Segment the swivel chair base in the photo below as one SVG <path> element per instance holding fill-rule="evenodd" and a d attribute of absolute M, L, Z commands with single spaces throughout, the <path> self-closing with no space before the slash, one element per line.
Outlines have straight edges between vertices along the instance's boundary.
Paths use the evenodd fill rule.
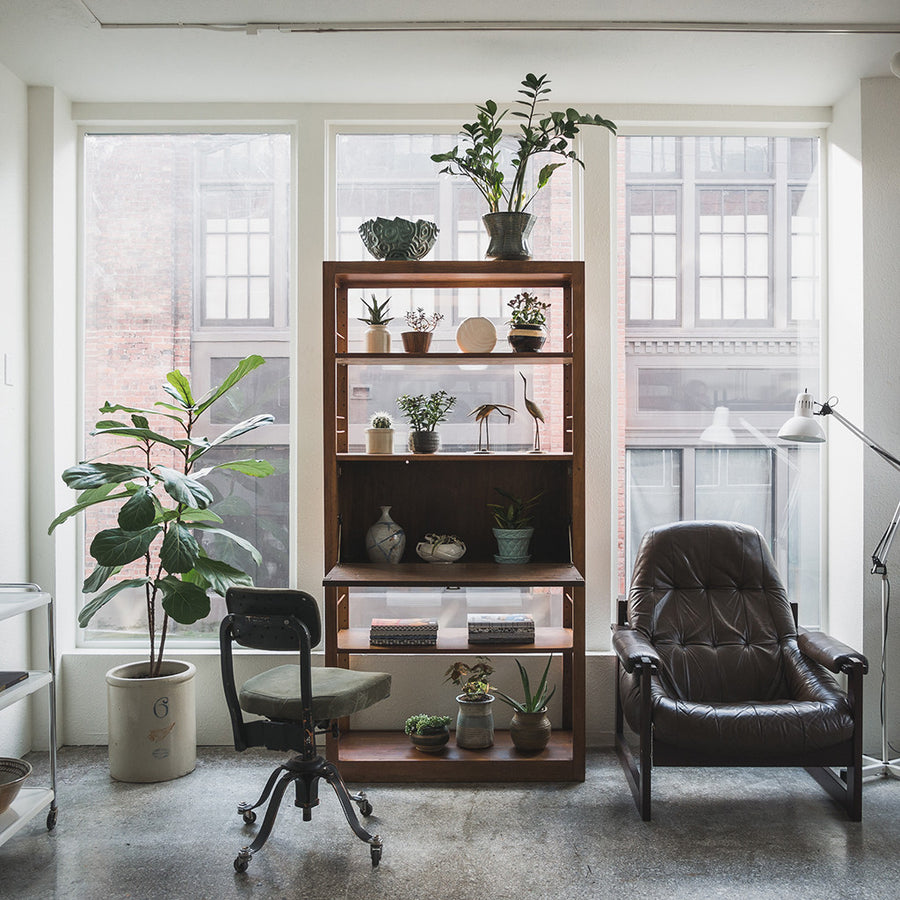
<path fill-rule="evenodd" d="M 351 795 L 335 765 L 320 755 L 307 759 L 300 755 L 296 755 L 273 771 L 257 801 L 253 804 L 240 803 L 237 810 L 246 824 L 252 824 L 257 818 L 255 810 L 269 800 L 260 829 L 252 843 L 242 848 L 233 862 L 236 872 L 245 872 L 254 854 L 262 848 L 271 833 L 284 793 L 292 782 L 295 787 L 295 805 L 303 810 L 303 821 L 311 821 L 312 808 L 318 805 L 318 781 L 323 779 L 332 786 L 351 829 L 363 841 L 370 845 L 371 860 L 373 868 L 378 866 L 382 855 L 382 841 L 379 835 L 373 835 L 362 826 L 352 805 L 356 802 L 362 815 L 368 817 L 372 812 L 372 806 L 364 792 Z"/>

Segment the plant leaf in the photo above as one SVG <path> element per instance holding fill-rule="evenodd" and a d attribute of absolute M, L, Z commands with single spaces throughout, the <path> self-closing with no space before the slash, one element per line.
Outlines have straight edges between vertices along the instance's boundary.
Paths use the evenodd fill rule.
<path fill-rule="evenodd" d="M 66 485 L 75 490 L 87 490 L 105 485 L 126 482 L 134 479 L 152 477 L 150 470 L 139 466 L 109 463 L 81 463 L 63 470 L 62 478 Z"/>
<path fill-rule="evenodd" d="M 194 528 L 203 532 L 211 534 L 217 534 L 230 540 L 249 553 L 257 565 L 261 565 L 262 559 L 260 552 L 247 540 L 225 529 L 210 526 L 203 523 L 197 523 Z"/>
<path fill-rule="evenodd" d="M 274 416 L 270 414 L 261 414 L 241 422 L 233 426 L 212 440 L 209 445 L 211 447 L 219 445 L 228 441 L 240 435 L 264 425 L 274 422 Z"/>
<path fill-rule="evenodd" d="M 173 522 L 169 526 L 164 536 L 160 552 L 160 561 L 167 572 L 172 573 L 182 573 L 190 571 L 198 561 L 200 554 L 200 548 L 192 533 L 184 526 L 178 522 Z"/>
<path fill-rule="evenodd" d="M 94 615 L 107 603 L 125 589 L 140 587 L 149 583 L 150 579 L 143 577 L 119 582 L 95 597 L 83 607 L 78 616 L 79 627 L 86 627 Z"/>
<path fill-rule="evenodd" d="M 135 532 L 126 531 L 120 528 L 109 529 L 99 532 L 92 541 L 90 548 L 90 555 L 100 564 L 106 566 L 122 566 L 143 556 L 161 530 L 160 526 L 154 525 Z"/>
<path fill-rule="evenodd" d="M 247 459 L 245 460 L 239 460 L 223 463 L 212 468 L 221 469 L 230 469 L 248 475 L 256 477 L 265 477 L 275 473 L 275 467 L 266 460 Z"/>
<path fill-rule="evenodd" d="M 213 495 L 206 486 L 189 476 L 165 466 L 155 466 L 155 472 L 162 481 L 166 492 L 176 501 L 189 507 L 203 509 L 213 502 Z"/>
<path fill-rule="evenodd" d="M 121 571 L 121 567 L 110 567 L 97 565 L 91 575 L 86 578 L 82 587 L 82 593 L 94 593 L 111 577 Z"/>
<path fill-rule="evenodd" d="M 226 378 L 219 387 L 203 398 L 196 406 L 196 412 L 198 416 L 207 409 L 232 387 L 252 371 L 265 363 L 264 357 L 254 354 L 241 360 Z"/>
<path fill-rule="evenodd" d="M 124 531 L 138 531 L 153 524 L 156 514 L 156 502 L 152 490 L 146 486 L 141 486 L 121 508 L 118 515 L 118 524 Z"/>
<path fill-rule="evenodd" d="M 210 611 L 210 601 L 205 591 L 197 585 L 193 583 L 182 581 L 171 574 L 161 579 L 157 583 L 164 596 L 162 603 L 163 609 L 172 619 L 181 624 L 191 624 L 207 616 Z"/>
<path fill-rule="evenodd" d="M 190 384 L 188 379 L 181 371 L 176 369 L 170 372 L 166 375 L 166 379 L 169 384 L 175 390 L 177 398 L 181 400 L 187 408 L 191 408 L 195 406 L 195 402 L 192 396 Z"/>
<path fill-rule="evenodd" d="M 126 498 L 130 496 L 130 492 L 126 491 L 121 493 L 111 494 L 114 484 L 106 484 L 96 488 L 87 490 L 80 494 L 78 501 L 75 505 L 60 513 L 51 523 L 48 529 L 48 535 L 60 524 L 79 512 L 98 503 Z"/>
<path fill-rule="evenodd" d="M 157 410 L 153 410 L 131 407 L 118 404 L 112 404 L 107 400 L 99 411 L 102 413 L 124 412 L 132 414 L 137 414 L 146 416 L 151 415 L 161 415 L 179 422 L 184 422 L 183 417 L 178 414 L 161 413 Z M 164 407 L 172 410 L 176 413 L 181 413 L 180 408 L 157 402 L 155 405 Z M 99 427 L 99 423 L 94 427 Z"/>
<path fill-rule="evenodd" d="M 224 562 L 206 557 L 200 557 L 194 565 L 193 572 L 201 576 L 217 594 L 224 595 L 230 586 L 237 585 L 252 586 L 253 582 L 249 575 Z"/>
<path fill-rule="evenodd" d="M 164 444 L 182 450 L 189 444 L 183 439 L 173 438 L 148 428 L 124 426 L 125 427 L 98 427 L 91 431 L 91 435 L 111 435 L 135 437 L 140 440 Z"/>

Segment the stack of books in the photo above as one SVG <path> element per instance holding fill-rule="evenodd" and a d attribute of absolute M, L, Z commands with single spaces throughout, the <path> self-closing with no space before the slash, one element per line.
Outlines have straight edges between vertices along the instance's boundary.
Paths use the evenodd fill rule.
<path fill-rule="evenodd" d="M 410 618 L 388 619 L 375 618 L 371 620 L 370 633 L 370 645 L 377 646 L 435 646 L 437 641 L 438 621 L 433 618 Z"/>
<path fill-rule="evenodd" d="M 534 622 L 531 614 L 516 614 L 490 613 L 488 614 L 471 614 L 467 615 L 468 623 L 468 638 L 470 643 L 533 643 L 535 639 Z"/>

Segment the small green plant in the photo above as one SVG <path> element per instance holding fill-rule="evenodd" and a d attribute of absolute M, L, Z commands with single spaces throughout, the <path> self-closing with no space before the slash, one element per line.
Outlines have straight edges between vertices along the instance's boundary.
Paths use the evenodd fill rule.
<path fill-rule="evenodd" d="M 425 735 L 439 733 L 449 726 L 451 719 L 449 716 L 440 716 L 424 714 L 411 715 L 406 721 L 404 730 L 407 735 L 417 734 L 418 735 Z"/>
<path fill-rule="evenodd" d="M 496 526 L 500 529 L 511 530 L 525 528 L 529 526 L 534 517 L 532 511 L 542 495 L 543 491 L 529 498 L 516 497 L 499 488 L 494 490 L 509 502 L 501 504 L 495 503 L 486 504 L 492 513 Z"/>
<path fill-rule="evenodd" d="M 386 317 L 389 311 L 388 307 L 391 297 L 386 298 L 383 302 L 379 304 L 375 295 L 376 294 L 372 294 L 371 303 L 366 301 L 365 297 L 360 298 L 366 310 L 367 315 L 357 320 L 369 325 L 385 325 L 391 321 L 393 317 Z"/>
<path fill-rule="evenodd" d="M 493 687 L 493 692 L 502 702 L 506 703 L 518 712 L 525 713 L 533 713 L 542 711 L 549 703 L 556 690 L 556 685 L 548 693 L 547 678 L 552 660 L 552 653 L 549 657 L 541 679 L 534 693 L 531 692 L 530 684 L 527 672 L 519 660 L 515 660 L 520 674 L 524 696 L 524 702 L 517 701 Z"/>
<path fill-rule="evenodd" d="M 446 420 L 447 413 L 454 407 L 457 397 L 449 395 L 445 390 L 440 390 L 427 397 L 423 395 L 412 396 L 405 394 L 397 399 L 397 405 L 408 420 L 412 431 L 433 431 L 438 423 Z"/>
<path fill-rule="evenodd" d="M 516 295 L 512 300 L 508 301 L 507 306 L 512 310 L 511 317 L 512 326 L 525 325 L 545 325 L 547 320 L 543 312 L 552 305 L 548 302 L 542 301 L 534 294 L 525 291 Z"/>
<path fill-rule="evenodd" d="M 373 414 L 370 419 L 370 427 L 374 429 L 389 429 L 393 427 L 393 421 L 391 415 L 384 411 L 378 411 Z"/>
<path fill-rule="evenodd" d="M 491 686 L 487 679 L 494 671 L 489 658 L 479 656 L 476 663 L 472 665 L 459 661 L 452 664 L 445 673 L 445 683 L 450 682 L 457 686 L 466 700 L 479 702 L 490 699 Z"/>
<path fill-rule="evenodd" d="M 407 324 L 410 329 L 416 332 L 425 333 L 433 331 L 437 325 L 443 318 L 443 314 L 436 312 L 428 316 L 422 307 L 419 307 L 415 310 L 408 311 L 405 315 Z"/>

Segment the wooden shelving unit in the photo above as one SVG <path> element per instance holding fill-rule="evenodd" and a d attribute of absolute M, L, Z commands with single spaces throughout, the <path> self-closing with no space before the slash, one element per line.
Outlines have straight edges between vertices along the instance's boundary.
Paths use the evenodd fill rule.
<path fill-rule="evenodd" d="M 578 781 L 584 779 L 584 421 L 583 262 L 326 262 L 323 267 L 325 438 L 325 638 L 327 665 L 349 667 L 355 655 L 453 654 L 457 656 L 555 654 L 562 658 L 562 680 L 553 703 L 562 707 L 562 727 L 555 729 L 549 747 L 533 757 L 516 753 L 505 730 L 497 730 L 493 748 L 463 751 L 452 743 L 437 757 L 416 751 L 402 731 L 352 731 L 344 721 L 340 740 L 329 739 L 327 751 L 348 781 Z M 422 366 L 556 366 L 561 372 L 557 409 L 562 409 L 562 447 L 546 453 L 501 452 L 484 455 L 458 451 L 430 455 L 394 454 L 368 455 L 350 448 L 351 407 L 349 370 L 355 366 L 410 366 L 401 389 L 411 391 Z M 369 354 L 350 349 L 348 295 L 379 289 L 455 288 L 554 289 L 561 300 L 560 336 L 551 352 L 517 354 L 499 346 L 488 355 L 453 352 Z M 556 588 L 562 595 L 561 625 L 537 627 L 533 644 L 469 644 L 465 628 L 440 628 L 436 647 L 369 647 L 368 627 L 351 627 L 351 607 L 362 600 L 362 589 L 389 588 Z M 529 564 L 497 565 L 486 503 L 496 499 L 493 488 L 506 483 L 524 496 L 543 492 Z M 365 534 L 386 496 L 402 514 L 408 542 L 405 557 L 397 566 L 368 563 L 364 550 Z M 468 547 L 465 559 L 448 567 L 419 562 L 414 545 L 437 521 L 445 531 L 463 535 Z"/>

